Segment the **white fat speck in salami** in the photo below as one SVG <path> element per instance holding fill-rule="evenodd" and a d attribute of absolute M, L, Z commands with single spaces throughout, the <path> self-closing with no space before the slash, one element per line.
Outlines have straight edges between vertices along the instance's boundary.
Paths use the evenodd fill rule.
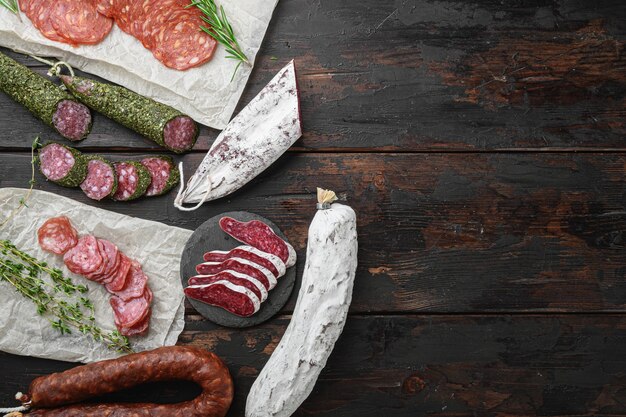
<path fill-rule="evenodd" d="M 228 234 L 239 241 L 252 246 L 262 251 L 276 255 L 284 262 L 287 268 L 296 264 L 296 254 L 294 248 L 277 235 L 274 232 L 268 225 L 258 220 L 253 220 L 246 222 L 241 222 L 229 217 L 222 217 L 219 222 L 221 229 Z"/>
<path fill-rule="evenodd" d="M 195 285 L 186 287 L 184 291 L 188 297 L 222 308 L 236 315 L 243 317 L 249 317 L 256 313 L 260 307 L 260 300 L 252 291 L 245 287 L 234 284 L 226 279 L 209 284 L 203 285 Z"/>

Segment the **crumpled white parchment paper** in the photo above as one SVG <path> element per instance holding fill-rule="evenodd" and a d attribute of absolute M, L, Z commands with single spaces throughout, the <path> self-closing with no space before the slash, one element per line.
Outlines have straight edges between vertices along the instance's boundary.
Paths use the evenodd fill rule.
<path fill-rule="evenodd" d="M 43 251 L 37 242 L 37 230 L 48 218 L 63 215 L 68 217 L 80 235 L 89 234 L 112 241 L 128 256 L 138 261 L 149 278 L 148 283 L 154 295 L 149 333 L 144 336 L 129 338 L 134 351 L 147 350 L 162 346 L 175 344 L 184 327 L 184 297 L 179 270 L 182 251 L 192 231 L 112 212 L 91 206 L 48 192 L 34 190 L 26 206 L 0 230 L 0 239 L 8 239 L 20 249 L 36 258 L 47 262 L 51 266 L 59 268 L 77 284 L 85 284 L 89 289 L 88 296 L 94 303 L 96 321 L 102 329 L 109 331 L 115 330 L 113 314 L 109 301 L 110 296 L 103 286 L 72 273 L 64 266 L 62 257 Z M 47 319 L 37 314 L 35 304 L 22 296 L 8 283 L 0 281 L 0 350 L 15 354 L 76 362 L 90 362 L 117 357 L 118 353 L 107 348 L 103 343 L 94 341 L 90 336 L 74 331 L 69 335 L 61 335 L 59 331 L 52 328 Z M 17 206 L 28 190 L 17 188 L 1 188 L 0 193 L 0 219 L 5 219 Z"/>
<path fill-rule="evenodd" d="M 237 61 L 225 58 L 227 54 L 224 47 L 219 44 L 212 59 L 202 66 L 184 71 L 171 70 L 154 58 L 151 52 L 143 47 L 140 41 L 122 31 L 115 24 L 112 31 L 100 44 L 75 47 L 46 39 L 22 12 L 21 19 L 6 9 L 0 6 L 0 45 L 20 52 L 38 56 L 56 57 L 83 71 L 94 74 L 173 107 L 187 114 L 200 123 L 218 129 L 223 129 L 230 119 L 252 71 L 252 65 L 241 65 L 231 83 L 231 78 Z M 233 0 L 219 2 L 224 8 L 240 45 L 250 62 L 254 62 L 278 0 Z"/>

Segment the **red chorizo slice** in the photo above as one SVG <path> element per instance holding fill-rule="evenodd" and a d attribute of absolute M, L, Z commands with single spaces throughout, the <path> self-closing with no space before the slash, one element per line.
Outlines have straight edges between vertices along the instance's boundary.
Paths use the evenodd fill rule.
<path fill-rule="evenodd" d="M 252 246 L 262 251 L 276 255 L 289 267 L 295 264 L 295 250 L 286 242 L 277 235 L 274 232 L 270 227 L 261 221 L 255 220 L 245 222 L 241 222 L 229 217 L 224 217 L 220 219 L 219 223 L 222 230 L 237 240 Z"/>
<path fill-rule="evenodd" d="M 67 268 L 72 272 L 84 276 L 97 270 L 102 266 L 103 259 L 100 253 L 98 243 L 96 238 L 90 235 L 87 235 L 80 238 L 75 246 L 65 253 L 64 258 L 64 262 Z"/>
<path fill-rule="evenodd" d="M 127 301 L 133 298 L 141 297 L 145 292 L 147 284 L 148 278 L 142 269 L 140 264 L 136 261 L 132 261 L 130 269 L 127 275 L 125 286 L 121 290 L 111 292 L 116 296 L 125 301 Z"/>
<path fill-rule="evenodd" d="M 123 416 L 148 417 L 162 416 L 181 417 L 224 417 L 230 407 L 233 396 L 233 382 L 226 366 L 216 355 L 200 348 L 187 346 L 172 346 L 124 356 L 120 358 L 80 366 L 63 372 L 37 378 L 31 383 L 28 395 L 22 396 L 21 402 L 31 401 L 30 417 L 75 417 L 98 416 L 104 417 Z M 137 403 L 90 405 L 76 403 L 150 382 L 173 380 L 188 380 L 197 383 L 202 389 L 201 394 L 193 400 L 175 404 L 159 404 Z"/>
<path fill-rule="evenodd" d="M 64 254 L 78 243 L 78 234 L 76 230 L 72 225 L 69 219 L 65 216 L 58 216 L 60 217 L 49 218 L 38 230 L 38 240 L 39 244 L 43 250 L 60 255 Z"/>
<path fill-rule="evenodd" d="M 68 43 L 68 39 L 64 38 L 61 34 L 56 31 L 53 26 L 50 17 L 52 7 L 44 0 L 20 0 L 19 4 L 22 11 L 29 18 L 33 24 L 42 34 L 42 35 L 51 40 L 59 42 Z"/>
<path fill-rule="evenodd" d="M 112 28 L 113 20 L 97 12 L 96 0 L 58 0 L 51 8 L 50 18 L 55 31 L 76 44 L 96 44 L 102 41 L 108 34 Z"/>

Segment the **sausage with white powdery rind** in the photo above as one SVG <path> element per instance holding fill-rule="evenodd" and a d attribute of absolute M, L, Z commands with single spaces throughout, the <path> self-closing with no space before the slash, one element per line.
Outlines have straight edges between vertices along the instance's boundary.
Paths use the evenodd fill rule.
<path fill-rule="evenodd" d="M 199 132 L 198 127 L 193 120 L 176 109 L 133 92 L 123 87 L 115 85 L 102 83 L 89 79 L 73 76 L 60 76 L 61 80 L 71 93 L 80 101 L 92 109 L 98 112 L 172 151 L 178 153 L 189 151 L 195 145 Z"/>
<path fill-rule="evenodd" d="M 4 92 L 17 102 L 23 105 L 32 113 L 46 124 L 54 129 L 63 137 L 72 141 L 78 141 L 86 138 L 91 129 L 92 119 L 89 109 L 84 105 L 76 101 L 73 97 L 53 83 L 0 52 L 0 91 Z"/>
<path fill-rule="evenodd" d="M 215 354 L 196 347 L 171 346 L 128 355 L 115 359 L 92 363 L 74 368 L 63 372 L 37 378 L 31 383 L 28 394 L 17 398 L 34 409 L 27 416 L 34 417 L 103 417 L 124 416 L 147 417 L 161 416 L 176 417 L 224 417 L 230 407 L 233 396 L 233 382 L 227 367 Z M 203 392 L 193 400 L 175 404 L 129 403 L 107 404 L 76 404 L 93 398 L 150 382 L 185 380 L 196 382 Z"/>
<path fill-rule="evenodd" d="M 339 204 L 330 204 L 334 199 L 334 194 L 318 191 L 318 210 L 309 228 L 306 262 L 301 287 L 291 321 L 278 345 L 253 385 L 247 399 L 245 417 L 287 417 L 294 413 L 311 392 L 321 371 L 324 367 L 345 324 L 351 299 L 357 263 L 357 253 L 358 249 L 356 223 L 356 214 L 352 208 Z"/>

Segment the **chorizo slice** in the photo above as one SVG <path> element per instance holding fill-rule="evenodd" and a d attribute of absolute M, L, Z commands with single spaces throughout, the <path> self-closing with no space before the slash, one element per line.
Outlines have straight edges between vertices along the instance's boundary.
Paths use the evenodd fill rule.
<path fill-rule="evenodd" d="M 112 29 L 113 21 L 97 11 L 96 0 L 57 0 L 53 6 L 47 6 L 51 8 L 50 17 L 54 29 L 60 34 L 74 44 L 96 44 L 102 41 Z"/>
<path fill-rule="evenodd" d="M 32 409 L 28 416 L 35 417 L 103 417 L 124 416 L 147 417 L 161 416 L 182 417 L 224 417 L 232 403 L 233 395 L 233 382 L 227 367 L 217 355 L 200 348 L 188 346 L 171 346 L 128 355 L 115 359 L 97 362 L 76 367 L 66 371 L 36 378 L 31 384 L 27 395 L 22 395 L 20 400 L 25 403 L 29 401 Z M 100 396 L 150 382 L 187 380 L 197 383 L 202 389 L 201 394 L 193 400 L 175 404 L 128 403 L 92 405 L 79 403 Z"/>

